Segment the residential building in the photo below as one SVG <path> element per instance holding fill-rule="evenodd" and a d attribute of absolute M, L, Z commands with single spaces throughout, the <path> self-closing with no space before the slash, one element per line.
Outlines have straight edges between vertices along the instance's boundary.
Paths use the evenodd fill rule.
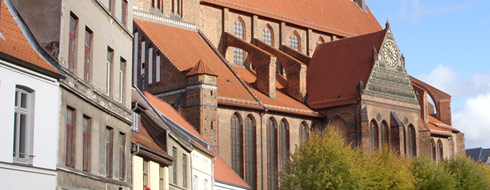
<path fill-rule="evenodd" d="M 0 0 L 0 121 L 2 121 L 2 132 L 0 136 L 0 178 L 2 178 L 0 189 L 55 189 L 57 174 L 56 170 L 57 152 L 57 143 L 60 108 L 59 109 L 61 93 L 59 80 L 63 78 L 61 71 L 55 60 L 48 55 L 40 46 L 20 16 L 16 7 L 8 0 Z"/>
<path fill-rule="evenodd" d="M 490 158 L 489 160 L 490 154 L 490 148 L 487 148 L 485 149 L 481 147 L 480 148 L 466 149 L 466 154 L 469 158 L 470 157 L 476 161 L 482 163 L 486 163 L 484 164 L 490 165 Z"/>
<path fill-rule="evenodd" d="M 364 0 L 261 1 L 257 0 L 208 0 L 194 1 L 162 0 L 158 1 L 134 0 L 134 37 L 133 84 L 170 104 L 188 121 L 218 155 L 253 189 L 279 189 L 278 175 L 298 144 L 306 140 L 310 131 L 321 131 L 328 125 L 343 136 L 348 144 L 362 148 L 367 151 L 376 151 L 386 147 L 409 157 L 435 154 L 439 160 L 464 152 L 464 134 L 451 126 L 450 96 L 411 76 L 405 71 L 405 62 L 388 23 L 383 30 Z M 431 141 L 438 143 L 436 149 L 432 148 Z M 434 102 L 432 113 L 430 99 Z"/>
<path fill-rule="evenodd" d="M 60 83 L 61 91 L 60 116 L 58 120 L 57 173 L 57 189 L 132 189 L 131 162 L 131 98 L 132 32 L 132 0 L 89 0 L 79 1 L 73 0 L 63 1 L 59 0 L 47 1 L 12 0 L 17 7 L 21 7 L 20 13 L 38 41 L 56 58 L 66 76 Z"/>

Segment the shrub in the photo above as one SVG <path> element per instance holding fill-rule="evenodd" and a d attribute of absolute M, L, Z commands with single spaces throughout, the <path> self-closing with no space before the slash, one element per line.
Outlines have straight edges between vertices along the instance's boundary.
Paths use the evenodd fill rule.
<path fill-rule="evenodd" d="M 449 160 L 445 160 L 441 163 L 453 176 L 454 174 L 456 185 L 456 189 L 463 190 L 484 190 L 488 189 L 488 186 L 484 171 L 479 165 L 470 158 L 463 156 L 457 156 Z"/>
<path fill-rule="evenodd" d="M 411 162 L 410 169 L 415 179 L 415 189 L 422 190 L 431 190 L 435 189 L 444 190 L 451 190 L 455 189 L 456 183 L 454 176 L 450 173 L 441 165 L 437 164 L 427 157 L 420 157 L 415 159 Z"/>
<path fill-rule="evenodd" d="M 489 190 L 490 188 L 490 166 L 485 164 L 480 164 L 480 166 L 484 173 L 485 174 L 488 187 Z"/>
<path fill-rule="evenodd" d="M 414 187 L 413 183 L 414 181 L 409 169 L 409 164 L 410 162 L 407 158 L 396 155 L 393 152 L 386 150 L 370 153 L 366 153 L 362 154 L 359 158 L 360 161 L 358 162 L 362 172 L 362 180 L 363 189 L 413 189 Z"/>
<path fill-rule="evenodd" d="M 291 161 L 285 166 L 285 172 L 280 174 L 281 182 L 281 189 L 296 190 L 318 190 L 341 189 L 361 189 L 361 177 L 355 162 L 356 152 L 350 148 L 345 148 L 343 139 L 330 130 L 326 130 L 321 134 L 311 133 L 308 141 L 301 145 L 291 157 Z"/>

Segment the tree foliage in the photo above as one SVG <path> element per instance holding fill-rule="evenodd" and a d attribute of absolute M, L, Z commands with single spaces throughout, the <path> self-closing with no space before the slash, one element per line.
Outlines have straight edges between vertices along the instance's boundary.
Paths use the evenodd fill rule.
<path fill-rule="evenodd" d="M 485 176 L 485 172 L 475 161 L 468 157 L 462 156 L 457 156 L 453 158 L 445 160 L 441 163 L 451 174 L 455 176 L 456 189 L 461 190 L 488 190 L 488 182 Z"/>
<path fill-rule="evenodd" d="M 420 157 L 415 159 L 411 163 L 410 170 L 415 179 L 415 189 L 422 190 L 431 190 L 435 189 L 448 190 L 454 190 L 456 186 L 456 180 L 454 176 L 442 166 L 435 163 L 434 161 L 427 157 Z"/>

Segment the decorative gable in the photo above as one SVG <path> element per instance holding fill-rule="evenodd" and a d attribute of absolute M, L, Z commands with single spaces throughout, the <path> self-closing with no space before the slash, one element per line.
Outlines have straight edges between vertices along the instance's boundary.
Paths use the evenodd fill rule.
<path fill-rule="evenodd" d="M 365 88 L 364 93 L 368 95 L 416 104 L 418 104 L 415 94 L 405 67 L 405 61 L 403 55 L 401 55 L 391 30 L 387 22 L 386 34 L 382 44 L 378 52 L 375 47 L 373 49 L 374 65 Z"/>

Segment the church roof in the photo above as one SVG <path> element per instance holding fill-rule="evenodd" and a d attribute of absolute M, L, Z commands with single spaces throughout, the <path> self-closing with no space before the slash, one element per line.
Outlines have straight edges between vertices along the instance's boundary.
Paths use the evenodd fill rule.
<path fill-rule="evenodd" d="M 199 60 L 193 68 L 188 72 L 186 76 L 189 76 L 201 74 L 204 74 L 216 76 L 218 75 L 201 59 L 202 60 Z"/>
<path fill-rule="evenodd" d="M 354 36 L 374 32 L 382 29 L 375 17 L 368 7 L 364 12 L 355 2 L 347 0 L 259 0 L 200 0 L 202 2 L 229 8 L 283 21 L 297 25 L 346 37 Z"/>
<path fill-rule="evenodd" d="M 17 22 L 11 12 L 16 11 L 17 10 L 10 10 L 8 6 L 6 6 L 5 2 L 1 0 L 0 23 L 0 57 L 3 59 L 7 58 L 16 61 L 21 60 L 19 61 L 25 62 L 23 66 L 36 70 L 39 69 L 53 73 L 56 75 L 61 75 L 60 71 L 59 71 L 40 56 L 30 44 L 26 35 L 29 31 L 23 31 L 29 28 L 20 29 L 22 24 Z"/>
<path fill-rule="evenodd" d="M 350 104 L 356 101 L 357 95 L 357 86 L 361 80 L 366 85 L 373 66 L 373 48 L 379 51 L 387 30 L 380 31 L 358 36 L 321 44 L 317 47 L 308 67 L 307 78 L 307 91 L 308 97 L 307 102 L 310 107 L 315 108 L 322 108 Z"/>
<path fill-rule="evenodd" d="M 211 70 L 218 75 L 217 79 L 218 93 L 218 101 L 235 100 L 227 102 L 256 108 L 260 108 L 256 100 L 233 72 L 218 56 L 214 51 L 200 35 L 197 31 L 189 30 L 168 25 L 135 18 L 134 20 L 136 24 L 146 35 L 151 41 L 171 62 L 179 71 L 184 72 L 190 70 L 200 61 L 205 62 L 208 67 L 213 69 Z"/>

